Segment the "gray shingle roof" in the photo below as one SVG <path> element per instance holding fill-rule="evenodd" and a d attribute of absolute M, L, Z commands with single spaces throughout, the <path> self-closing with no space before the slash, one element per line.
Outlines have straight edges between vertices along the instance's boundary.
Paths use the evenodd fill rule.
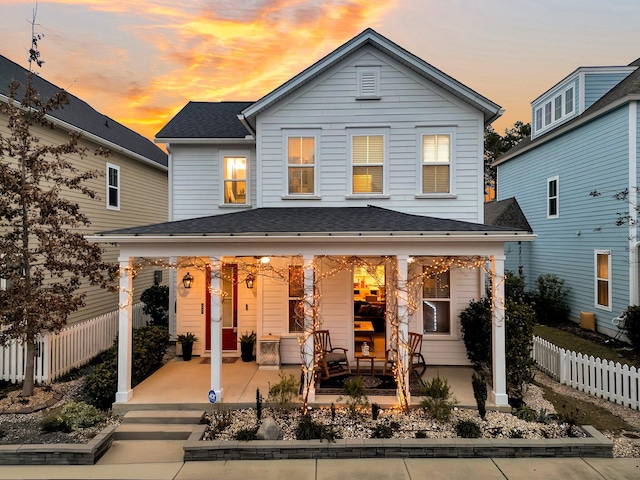
<path fill-rule="evenodd" d="M 508 227 L 520 231 L 533 232 L 516 199 L 512 197 L 504 200 L 488 202 L 484 204 L 485 225 Z"/>
<path fill-rule="evenodd" d="M 179 112 L 157 133 L 156 138 L 160 139 L 165 138 L 243 138 L 249 133 L 243 124 L 238 120 L 237 115 L 245 108 L 254 102 L 190 102 Z"/>
<path fill-rule="evenodd" d="M 305 234 L 382 233 L 406 232 L 415 234 L 441 232 L 456 232 L 497 233 L 514 232 L 513 228 L 499 227 L 460 221 L 408 214 L 373 206 L 366 207 L 301 207 L 279 208 L 261 208 L 238 212 L 130 228 L 101 232 L 97 235 L 129 235 L 133 236 L 146 235 L 261 235 L 293 233 Z"/>
<path fill-rule="evenodd" d="M 139 134 L 97 111 L 84 101 L 68 93 L 69 104 L 60 109 L 53 111 L 51 116 L 70 124 L 86 132 L 90 133 L 166 167 L 168 162 L 166 153 L 155 144 Z M 26 75 L 29 71 L 0 54 L 0 94 L 7 95 L 10 83 L 14 80 L 24 85 L 27 81 Z M 39 76 L 33 76 L 33 83 L 41 98 L 49 98 L 62 89 Z M 18 91 L 18 99 L 22 97 Z"/>

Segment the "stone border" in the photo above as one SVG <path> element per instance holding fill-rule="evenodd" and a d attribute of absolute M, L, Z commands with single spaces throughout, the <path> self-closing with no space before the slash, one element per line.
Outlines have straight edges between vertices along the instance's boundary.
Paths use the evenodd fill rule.
<path fill-rule="evenodd" d="M 60 401 L 65 396 L 61 393 L 54 393 L 52 397 L 46 401 L 46 402 L 28 407 L 19 407 L 15 409 L 8 409 L 0 410 L 0 414 L 29 414 L 45 409 L 54 405 Z"/>
<path fill-rule="evenodd" d="M 199 441 L 192 438 L 184 444 L 184 461 L 268 460 L 285 459 L 332 459 L 355 458 L 507 458 L 530 457 L 602 457 L 613 458 L 613 443 L 592 426 L 583 426 L 584 431 L 590 436 L 585 438 L 535 439 L 464 439 L 460 438 L 438 439 L 355 439 L 337 440 L 333 443 L 318 440 L 302 441 Z"/>
<path fill-rule="evenodd" d="M 111 426 L 104 429 L 89 442 L 85 444 L 34 444 L 12 445 L 0 445 L 0 465 L 92 465 L 108 451 L 113 441 L 115 427 Z"/>

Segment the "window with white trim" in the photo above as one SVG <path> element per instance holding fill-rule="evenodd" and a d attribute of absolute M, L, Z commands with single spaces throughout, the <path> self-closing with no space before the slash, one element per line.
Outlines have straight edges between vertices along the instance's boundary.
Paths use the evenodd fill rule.
<path fill-rule="evenodd" d="M 289 296 L 289 308 L 288 327 L 290 333 L 301 332 L 304 330 L 304 268 L 300 265 L 290 265 L 288 274 Z"/>
<path fill-rule="evenodd" d="M 595 303 L 596 307 L 611 311 L 612 292 L 611 283 L 611 252 L 608 250 L 595 250 Z"/>
<path fill-rule="evenodd" d="M 559 177 L 558 176 L 547 179 L 547 218 L 559 218 Z"/>
<path fill-rule="evenodd" d="M 430 134 L 422 136 L 422 194 L 439 193 L 450 193 L 451 189 L 450 185 L 451 153 L 451 135 L 447 134 Z"/>
<path fill-rule="evenodd" d="M 384 135 L 354 135 L 351 137 L 352 149 L 352 194 L 383 194 L 384 190 L 384 148 Z"/>
<path fill-rule="evenodd" d="M 223 156 L 223 163 L 224 185 L 224 204 L 247 204 L 247 158 L 244 156 Z"/>
<path fill-rule="evenodd" d="M 423 328 L 423 334 L 450 334 L 452 330 L 451 327 L 451 315 L 450 311 L 451 307 L 450 292 L 450 271 L 446 271 L 429 277 L 423 276 L 422 300 Z M 427 267 L 423 267 L 423 273 L 427 271 Z"/>
<path fill-rule="evenodd" d="M 107 190 L 106 209 L 120 210 L 120 192 L 121 188 L 120 167 L 107 162 L 106 167 L 107 172 L 106 179 L 106 192 Z"/>
<path fill-rule="evenodd" d="M 295 136 L 291 136 L 287 138 L 287 157 L 288 195 L 315 195 L 316 162 L 315 137 Z"/>
<path fill-rule="evenodd" d="M 535 133 L 539 133 L 554 125 L 562 120 L 566 117 L 574 113 L 574 87 L 570 87 L 561 91 L 548 101 L 535 109 L 534 113 Z"/>

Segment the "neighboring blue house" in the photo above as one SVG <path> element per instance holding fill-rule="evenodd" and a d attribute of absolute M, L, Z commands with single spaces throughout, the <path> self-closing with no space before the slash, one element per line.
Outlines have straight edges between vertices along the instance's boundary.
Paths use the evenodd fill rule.
<path fill-rule="evenodd" d="M 595 312 L 597 330 L 610 334 L 616 332 L 610 321 L 630 304 L 638 304 L 638 268 L 637 203 L 639 141 L 640 59 L 627 66 L 609 67 L 580 67 L 563 79 L 532 102 L 532 135 L 497 160 L 497 199 L 501 201 L 512 198 L 517 201 L 537 237 L 535 242 L 524 244 L 521 249 L 515 244 L 506 246 L 507 256 L 506 269 L 520 263 L 529 289 L 533 289 L 537 276 L 548 273 L 556 274 L 572 289 L 568 297 L 572 319 L 578 319 L 581 312 Z M 629 194 L 625 200 L 615 199 L 614 194 L 627 190 Z M 622 215 L 630 221 L 616 222 Z"/>

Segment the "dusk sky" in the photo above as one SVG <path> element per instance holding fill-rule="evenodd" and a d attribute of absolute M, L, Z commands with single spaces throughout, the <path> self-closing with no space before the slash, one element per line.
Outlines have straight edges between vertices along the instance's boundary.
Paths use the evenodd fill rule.
<path fill-rule="evenodd" d="M 500 134 L 517 120 L 530 121 L 530 102 L 580 65 L 626 65 L 640 57 L 640 0 L 508 0 L 239 0 L 135 1 L 113 0 L 58 0 L 38 2 L 37 31 L 45 35 L 39 46 L 44 63 L 39 75 L 78 96 L 100 111 L 151 139 L 187 101 L 257 100 L 369 26 L 452 77 L 502 106 L 506 113 L 493 126 Z M 31 28 L 29 22 L 35 2 L 23 0 L 0 0 L 0 53 L 26 68 Z"/>

